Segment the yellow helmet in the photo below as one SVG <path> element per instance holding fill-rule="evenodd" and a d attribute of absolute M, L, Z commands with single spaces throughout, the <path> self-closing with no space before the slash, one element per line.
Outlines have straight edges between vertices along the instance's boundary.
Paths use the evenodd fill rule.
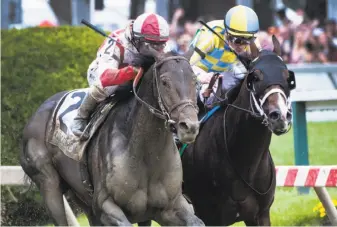
<path fill-rule="evenodd" d="M 247 37 L 252 37 L 256 33 L 259 31 L 259 21 L 257 15 L 254 11 L 254 10 L 248 7 L 242 5 L 238 5 L 236 6 L 231 8 L 226 14 L 224 22 L 225 28 L 228 33 L 234 36 Z"/>

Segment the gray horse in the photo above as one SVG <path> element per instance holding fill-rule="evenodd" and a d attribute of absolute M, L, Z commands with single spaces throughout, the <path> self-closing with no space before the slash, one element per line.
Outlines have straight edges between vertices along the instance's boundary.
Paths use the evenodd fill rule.
<path fill-rule="evenodd" d="M 85 158 L 86 168 L 92 188 L 92 194 L 82 182 L 83 169 L 79 162 L 67 157 L 59 148 L 46 142 L 46 135 L 50 127 L 53 112 L 58 102 L 66 92 L 58 93 L 46 100 L 28 122 L 23 133 L 23 150 L 20 157 L 21 165 L 25 172 L 39 188 L 47 208 L 56 225 L 68 225 L 66 218 L 62 196 L 65 192 L 70 191 L 87 215 L 90 225 L 104 225 L 129 226 L 133 223 L 149 220 L 154 220 L 163 225 L 204 225 L 202 221 L 194 215 L 193 209 L 182 195 L 182 167 L 180 158 L 171 133 L 175 132 L 180 140 L 186 143 L 193 143 L 199 131 L 199 124 L 197 116 L 196 95 L 196 78 L 186 58 L 170 54 L 162 55 L 151 51 L 153 57 L 137 56 L 133 65 L 142 67 L 145 73 L 138 86 L 134 86 L 135 95 L 130 98 L 122 100 L 110 111 L 105 121 L 90 141 Z"/>

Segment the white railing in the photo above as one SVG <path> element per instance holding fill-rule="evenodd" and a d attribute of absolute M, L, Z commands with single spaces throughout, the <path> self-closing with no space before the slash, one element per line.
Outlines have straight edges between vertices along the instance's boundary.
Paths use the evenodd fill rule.
<path fill-rule="evenodd" d="M 325 187 L 337 187 L 337 166 L 276 166 L 276 183 L 278 187 L 293 187 L 297 186 L 310 187 L 314 188 L 315 192 L 325 208 L 332 225 L 337 226 L 337 211 L 334 206 L 330 197 Z M 20 166 L 0 166 L 1 176 L 1 185 L 24 185 L 28 183 L 24 181 L 24 172 Z M 79 226 L 75 216 L 68 203 L 65 197 L 63 197 L 68 221 L 72 226 Z M 297 173 L 294 175 L 295 171 Z"/>
<path fill-rule="evenodd" d="M 26 182 L 24 178 L 25 174 L 21 167 L 22 166 L 0 166 L 0 179 L 1 185 L 17 185 L 15 186 L 22 185 L 26 185 L 30 182 Z M 63 196 L 65 210 L 68 222 L 71 226 L 80 226 L 65 196 Z"/>
<path fill-rule="evenodd" d="M 337 64 L 335 63 L 324 64 L 318 63 L 311 63 L 309 64 L 288 64 L 287 67 L 295 72 L 296 77 L 297 87 L 294 91 L 291 92 L 291 98 L 293 102 L 305 102 L 306 112 L 306 117 L 308 121 L 337 121 Z"/>

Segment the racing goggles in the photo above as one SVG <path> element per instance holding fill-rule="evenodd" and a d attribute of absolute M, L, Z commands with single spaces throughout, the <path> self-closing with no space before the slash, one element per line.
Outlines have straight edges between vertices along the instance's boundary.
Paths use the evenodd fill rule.
<path fill-rule="evenodd" d="M 166 45 L 166 42 L 153 42 L 145 41 L 145 45 L 149 45 L 150 46 L 154 49 L 158 51 L 163 51 Z"/>
<path fill-rule="evenodd" d="M 232 43 L 236 44 L 237 45 L 247 45 L 249 44 L 257 38 L 253 36 L 251 37 L 241 37 L 235 36 L 228 34 L 227 33 L 228 40 Z"/>

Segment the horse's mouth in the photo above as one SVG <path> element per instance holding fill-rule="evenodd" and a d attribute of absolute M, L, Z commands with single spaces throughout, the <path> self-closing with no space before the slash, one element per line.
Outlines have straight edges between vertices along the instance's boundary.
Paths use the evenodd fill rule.
<path fill-rule="evenodd" d="M 194 142 L 196 138 L 196 136 L 192 135 L 186 135 L 186 133 L 182 133 L 178 133 L 177 129 L 174 124 L 170 124 L 169 127 L 170 131 L 175 134 L 177 135 L 179 134 L 180 136 L 179 135 L 179 140 L 184 143 L 189 144 Z M 183 134 L 183 136 L 180 135 Z"/>
<path fill-rule="evenodd" d="M 176 134 L 180 142 L 184 143 L 189 144 L 193 143 L 195 141 L 198 134 L 198 131 L 194 132 L 188 132 L 181 130 L 177 130 L 177 133 Z"/>
<path fill-rule="evenodd" d="M 188 144 L 190 144 L 194 142 L 196 138 L 196 136 L 185 136 L 179 140 L 182 142 Z"/>
<path fill-rule="evenodd" d="M 289 131 L 290 127 L 290 122 L 284 122 L 283 124 L 285 125 L 282 127 L 278 127 L 274 125 L 274 128 L 272 124 L 269 126 L 271 126 L 270 129 L 275 135 L 279 136 L 285 134 Z M 280 126 L 279 124 L 278 126 Z"/>
<path fill-rule="evenodd" d="M 273 133 L 278 136 L 282 135 L 286 133 L 287 133 L 288 130 L 287 129 L 283 129 L 281 130 L 274 130 Z"/>

